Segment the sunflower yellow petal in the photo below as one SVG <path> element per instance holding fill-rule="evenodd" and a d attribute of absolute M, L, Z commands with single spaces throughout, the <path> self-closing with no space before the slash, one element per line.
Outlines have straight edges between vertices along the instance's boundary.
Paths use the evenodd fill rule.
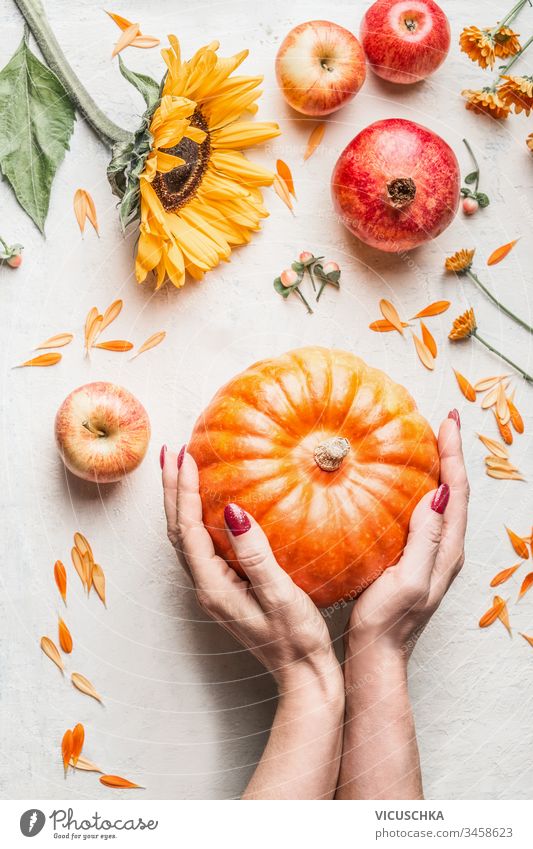
<path fill-rule="evenodd" d="M 212 144 L 215 149 L 242 149 L 262 143 L 270 139 L 280 135 L 281 131 L 278 124 L 273 122 L 262 122 L 240 121 L 212 132 L 211 137 Z"/>

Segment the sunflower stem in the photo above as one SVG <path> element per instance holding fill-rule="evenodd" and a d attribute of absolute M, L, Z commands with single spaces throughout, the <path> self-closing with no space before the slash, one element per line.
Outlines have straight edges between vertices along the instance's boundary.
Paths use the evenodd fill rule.
<path fill-rule="evenodd" d="M 23 16 L 48 66 L 56 75 L 65 89 L 70 99 L 74 105 L 90 125 L 103 143 L 110 147 L 119 142 L 125 143 L 132 139 L 132 134 L 119 126 L 106 116 L 89 94 L 69 64 L 47 20 L 41 0 L 13 0 Z"/>
<path fill-rule="evenodd" d="M 518 365 L 489 344 L 486 340 L 479 336 L 476 330 L 474 330 L 471 335 L 473 336 L 489 350 L 500 358 L 514 369 L 528 382 L 533 383 L 533 376 L 530 375 Z"/>
<path fill-rule="evenodd" d="M 471 269 L 467 269 L 466 272 L 467 276 L 472 280 L 497 307 L 500 310 L 522 327 L 530 333 L 533 334 L 533 328 L 525 322 L 500 302 L 480 280 L 477 276 Z"/>

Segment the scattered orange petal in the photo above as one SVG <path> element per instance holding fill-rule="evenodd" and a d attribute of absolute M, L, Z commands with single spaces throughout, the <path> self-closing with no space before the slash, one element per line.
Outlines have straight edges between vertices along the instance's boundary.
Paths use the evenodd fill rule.
<path fill-rule="evenodd" d="M 128 27 L 132 26 L 132 22 L 125 18 L 117 14 L 105 10 L 107 15 L 113 20 L 122 31 L 128 29 Z"/>
<path fill-rule="evenodd" d="M 99 780 L 104 785 L 108 787 L 119 789 L 143 789 L 141 786 L 119 776 L 113 775 L 102 775 Z"/>
<path fill-rule="evenodd" d="M 490 266 L 497 264 L 503 260 L 511 251 L 518 241 L 518 239 L 516 239 L 498 248 L 492 252 L 487 261 L 487 265 Z"/>
<path fill-rule="evenodd" d="M 114 352 L 127 352 L 133 348 L 133 343 L 125 340 L 112 340 L 93 344 L 93 348 L 97 349 L 101 349 Z"/>
<path fill-rule="evenodd" d="M 165 340 L 166 336 L 166 331 L 159 331 L 151 336 L 142 344 L 134 355 L 130 360 L 131 361 L 137 357 L 141 354 L 155 347 Z"/>
<path fill-rule="evenodd" d="M 499 596 L 495 596 L 494 601 L 492 607 L 488 610 L 483 615 L 479 621 L 479 627 L 484 628 L 489 626 L 495 622 L 499 617 L 502 608 L 505 603 Z"/>
<path fill-rule="evenodd" d="M 494 596 L 494 602 L 499 608 L 498 617 L 502 623 L 506 628 L 509 634 L 512 635 L 510 624 L 509 615 L 506 601 L 498 596 Z"/>
<path fill-rule="evenodd" d="M 493 409 L 495 419 L 501 436 L 505 443 L 509 445 L 513 443 L 513 437 L 511 429 L 508 424 L 503 424 L 496 414 L 496 413 Z"/>
<path fill-rule="evenodd" d="M 83 234 L 87 217 L 87 199 L 86 192 L 82 189 L 77 189 L 75 192 L 73 202 L 74 210 L 77 222 L 81 233 Z"/>
<path fill-rule="evenodd" d="M 91 328 L 94 321 L 99 314 L 98 307 L 92 307 L 89 311 L 86 318 L 84 331 L 85 339 L 85 344 L 86 350 L 88 347 L 88 339 Z"/>
<path fill-rule="evenodd" d="M 115 45 L 113 49 L 111 58 L 113 58 L 130 45 L 133 40 L 140 34 L 140 28 L 138 23 L 133 23 L 123 30 L 121 35 Z"/>
<path fill-rule="evenodd" d="M 75 546 L 71 550 L 71 557 L 73 565 L 81 580 L 84 587 L 87 589 L 86 581 L 85 568 L 82 555 L 81 555 L 79 550 Z"/>
<path fill-rule="evenodd" d="M 83 556 L 87 552 L 89 552 L 91 556 L 93 555 L 91 546 L 86 537 L 80 532 L 75 532 L 73 539 L 75 547 L 78 549 L 79 553 Z"/>
<path fill-rule="evenodd" d="M 379 303 L 380 310 L 384 318 L 391 323 L 398 332 L 403 335 L 403 324 L 397 311 L 393 304 L 389 301 L 385 299 L 381 299 Z"/>
<path fill-rule="evenodd" d="M 103 316 L 100 314 L 98 314 L 93 321 L 89 329 L 87 337 L 87 354 L 89 349 L 93 347 L 96 338 L 100 332 L 103 320 Z"/>
<path fill-rule="evenodd" d="M 531 587 L 533 584 L 533 571 L 524 577 L 519 593 L 518 599 L 519 601 Z"/>
<path fill-rule="evenodd" d="M 63 673 L 64 667 L 63 661 L 55 644 L 50 638 L 45 636 L 41 638 L 40 645 L 42 650 Z"/>
<path fill-rule="evenodd" d="M 102 698 L 98 693 L 91 682 L 84 676 L 79 673 L 74 672 L 71 676 L 71 682 L 79 691 L 91 697 L 100 702 L 102 702 Z"/>
<path fill-rule="evenodd" d="M 280 176 L 276 174 L 273 181 L 273 187 L 276 193 L 287 207 L 291 211 L 293 211 L 293 206 L 289 190 L 286 183 Z"/>
<path fill-rule="evenodd" d="M 66 332 L 51 337 L 40 344 L 41 345 L 36 346 L 36 350 L 40 350 L 44 349 L 53 348 L 63 347 L 71 343 L 74 338 L 73 334 Z"/>
<path fill-rule="evenodd" d="M 495 387 L 501 381 L 510 376 L 507 374 L 503 374 L 505 375 L 494 376 L 482 379 L 475 383 L 474 386 L 476 392 L 484 392 L 489 390 Z"/>
<path fill-rule="evenodd" d="M 117 318 L 121 311 L 123 306 L 123 302 L 121 299 L 117 299 L 107 308 L 103 314 L 102 321 L 100 328 L 100 333 L 113 322 Z"/>
<path fill-rule="evenodd" d="M 530 636 L 520 632 L 520 636 L 522 636 L 529 644 L 529 645 L 533 647 L 533 636 Z"/>
<path fill-rule="evenodd" d="M 457 382 L 462 393 L 466 399 L 472 402 L 476 401 L 476 392 L 474 388 L 468 380 L 460 373 L 457 370 L 453 369 Z"/>
<path fill-rule="evenodd" d="M 477 435 L 480 440 L 485 446 L 490 451 L 495 455 L 503 459 L 508 459 L 508 452 L 504 445 L 495 440 L 478 433 Z"/>
<path fill-rule="evenodd" d="M 496 479 L 511 480 L 523 481 L 526 479 L 517 471 L 505 471 L 494 469 L 489 468 L 486 472 L 488 476 Z"/>
<path fill-rule="evenodd" d="M 77 760 L 76 764 L 74 764 L 73 759 L 70 760 L 69 765 L 79 770 L 100 773 L 104 772 L 92 762 L 83 756 L 79 756 Z"/>
<path fill-rule="evenodd" d="M 527 560 L 529 557 L 529 552 L 526 541 L 520 537 L 506 526 L 506 530 L 508 534 L 511 543 L 517 555 L 524 560 Z"/>
<path fill-rule="evenodd" d="M 52 366 L 60 362 L 63 354 L 54 352 L 54 353 L 43 354 L 24 362 L 14 368 L 31 367 L 47 367 Z"/>
<path fill-rule="evenodd" d="M 62 757 L 65 774 L 66 776 L 67 769 L 72 756 L 73 744 L 73 733 L 71 729 L 67 729 L 63 736 L 61 746 Z"/>
<path fill-rule="evenodd" d="M 84 728 L 83 724 L 79 723 L 74 727 L 72 734 L 72 747 L 71 756 L 68 762 L 72 761 L 72 765 L 76 767 L 82 750 L 85 736 Z"/>
<path fill-rule="evenodd" d="M 511 567 L 503 570 L 493 577 L 490 583 L 490 587 L 495 587 L 507 581 L 516 571 L 521 565 L 521 562 Z"/>
<path fill-rule="evenodd" d="M 276 165 L 277 172 L 280 177 L 285 183 L 291 195 L 296 198 L 292 173 L 288 165 L 282 160 L 278 158 Z"/>
<path fill-rule="evenodd" d="M 434 370 L 434 358 L 431 352 L 424 342 L 415 334 L 413 332 L 413 339 L 418 356 L 423 365 L 429 370 Z"/>
<path fill-rule="evenodd" d="M 435 302 L 429 305 L 417 313 L 412 319 L 419 319 L 426 318 L 438 315 L 445 312 L 450 306 L 451 302 L 444 300 Z"/>
<path fill-rule="evenodd" d="M 524 431 L 524 424 L 523 419 L 521 415 L 516 407 L 512 398 L 507 398 L 507 402 L 509 410 L 510 421 L 515 431 L 521 435 Z"/>
<path fill-rule="evenodd" d="M 59 618 L 58 627 L 58 634 L 59 642 L 60 646 L 64 653 L 69 654 L 72 652 L 73 644 L 72 637 L 70 632 L 66 624 L 62 618 Z"/>
<path fill-rule="evenodd" d="M 510 412 L 503 383 L 499 383 L 498 390 L 495 408 L 496 408 L 496 414 L 502 425 L 508 424 L 510 417 Z"/>
<path fill-rule="evenodd" d="M 156 47 L 160 44 L 160 39 L 156 37 L 152 36 L 144 35 L 138 35 L 130 44 L 130 46 L 142 49 L 150 49 Z"/>
<path fill-rule="evenodd" d="M 56 585 L 63 600 L 66 605 L 67 579 L 66 570 L 64 565 L 61 560 L 57 560 L 54 565 L 54 577 Z"/>
<path fill-rule="evenodd" d="M 91 579 L 96 592 L 104 605 L 106 605 L 105 588 L 105 574 L 102 568 L 98 563 L 93 564 Z"/>
<path fill-rule="evenodd" d="M 438 357 L 437 356 L 437 344 L 433 336 L 423 321 L 420 321 L 420 325 L 422 333 L 422 340 L 434 358 Z"/>
<path fill-rule="evenodd" d="M 304 153 L 304 162 L 311 157 L 322 141 L 326 127 L 326 123 L 321 123 L 316 125 L 310 133 L 306 149 Z"/>
<path fill-rule="evenodd" d="M 382 319 L 372 322 L 368 328 L 376 332 L 387 332 L 396 331 L 397 329 L 391 322 L 386 319 Z M 407 327 L 410 325 L 406 322 L 402 322 L 402 327 Z"/>

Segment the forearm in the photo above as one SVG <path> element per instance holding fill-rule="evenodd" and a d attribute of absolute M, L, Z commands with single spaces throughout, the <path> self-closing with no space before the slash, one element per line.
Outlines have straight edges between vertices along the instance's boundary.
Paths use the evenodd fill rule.
<path fill-rule="evenodd" d="M 336 799 L 422 799 L 423 795 L 417 740 L 407 684 L 407 665 L 405 657 L 399 652 L 390 648 L 382 650 L 372 648 L 348 655 L 345 664 L 346 710 L 343 749 Z"/>
<path fill-rule="evenodd" d="M 342 730 L 344 718 L 344 699 L 340 672 L 338 669 L 331 681 L 317 680 L 303 683 L 299 680 L 285 688 L 280 695 L 274 721 L 267 745 L 244 794 L 243 799 L 331 799 L 334 795 L 338 777 L 342 747 Z"/>

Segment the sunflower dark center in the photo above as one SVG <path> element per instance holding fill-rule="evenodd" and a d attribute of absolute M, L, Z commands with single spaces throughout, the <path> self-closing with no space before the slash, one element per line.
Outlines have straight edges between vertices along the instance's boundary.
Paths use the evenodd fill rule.
<path fill-rule="evenodd" d="M 170 212 L 176 212 L 192 198 L 197 190 L 207 167 L 210 155 L 210 142 L 207 122 L 200 110 L 196 109 L 190 121 L 191 126 L 198 128 L 207 133 L 205 140 L 200 145 L 188 138 L 183 138 L 178 144 L 170 148 L 165 149 L 166 152 L 184 159 L 184 164 L 178 166 L 166 173 L 158 173 L 152 183 L 165 211 Z"/>

